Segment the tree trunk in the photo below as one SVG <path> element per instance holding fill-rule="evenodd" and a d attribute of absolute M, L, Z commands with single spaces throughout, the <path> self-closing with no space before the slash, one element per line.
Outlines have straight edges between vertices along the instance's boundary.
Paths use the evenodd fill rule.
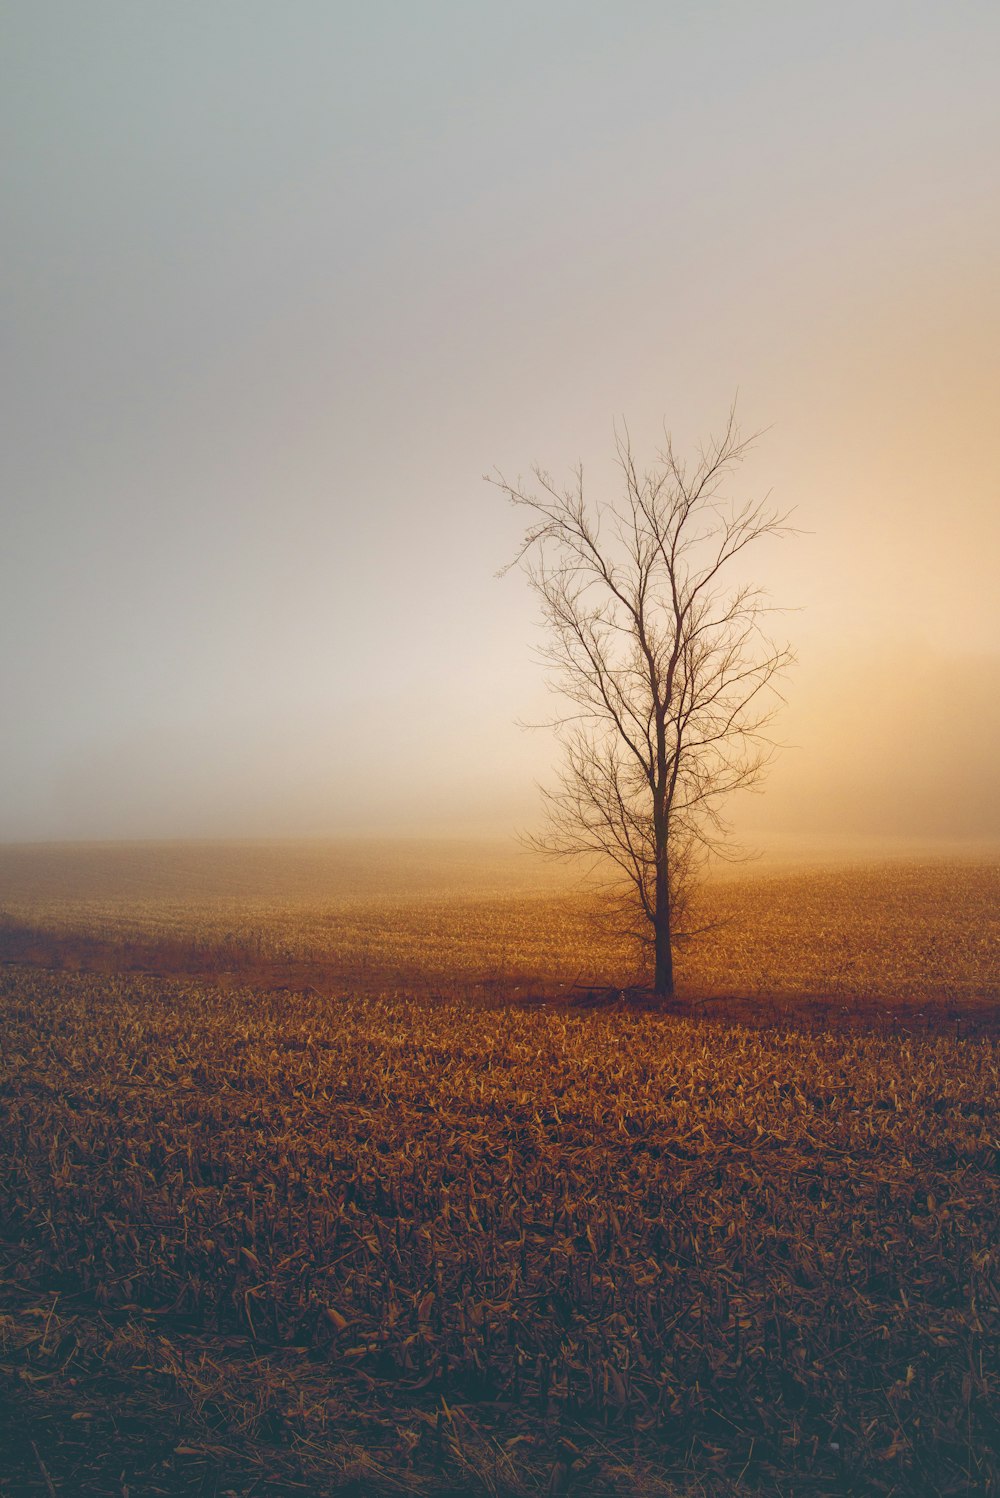
<path fill-rule="evenodd" d="M 671 934 L 671 918 L 668 873 L 665 856 L 658 860 L 656 871 L 655 954 L 654 993 L 658 998 L 673 997 L 674 991 Z"/>

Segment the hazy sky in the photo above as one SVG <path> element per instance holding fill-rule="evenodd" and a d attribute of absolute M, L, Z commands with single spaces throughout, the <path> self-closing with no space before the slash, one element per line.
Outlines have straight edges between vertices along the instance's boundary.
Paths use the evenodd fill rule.
<path fill-rule="evenodd" d="M 687 448 L 720 424 L 736 391 L 745 428 L 769 427 L 742 482 L 796 511 L 805 535 L 761 556 L 757 573 L 795 613 L 785 623 L 800 656 L 782 732 L 791 743 L 746 821 L 782 831 L 1000 838 L 1000 619 L 995 578 L 1000 558 L 1000 5 L 957 1 L 722 3 L 232 0 L 0 3 L 3 425 L 0 554 L 0 838 L 503 830 L 530 821 L 553 746 L 515 725 L 546 707 L 532 646 L 534 607 L 519 576 L 494 577 L 515 547 L 520 521 L 480 476 L 495 464 L 512 476 L 538 461 L 558 476 L 582 458 L 597 490 L 609 482 L 612 421 L 625 415 L 639 449 L 652 457 L 663 419 Z"/>

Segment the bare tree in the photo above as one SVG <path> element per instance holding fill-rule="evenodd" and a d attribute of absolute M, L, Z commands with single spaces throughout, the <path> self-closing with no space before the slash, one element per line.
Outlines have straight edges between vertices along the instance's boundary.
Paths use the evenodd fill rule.
<path fill-rule="evenodd" d="M 628 433 L 614 435 L 623 491 L 615 502 L 585 500 L 582 466 L 574 470 L 574 485 L 562 491 L 540 467 L 533 469 L 537 490 L 491 476 L 514 504 L 531 512 L 522 545 L 505 572 L 520 563 L 540 601 L 547 639 L 542 655 L 554 671 L 549 681 L 568 707 L 553 723 L 565 751 L 556 789 L 545 792 L 549 831 L 534 841 L 547 852 L 609 859 L 627 879 L 642 935 L 652 949 L 655 994 L 662 997 L 674 992 L 673 949 L 696 875 L 708 853 L 723 850 L 727 831 L 720 805 L 730 793 L 759 783 L 774 747 L 766 732 L 779 701 L 777 685 L 793 654 L 767 637 L 766 618 L 772 609 L 762 588 L 730 579 L 735 561 L 756 541 L 789 533 L 788 520 L 763 501 L 730 502 L 722 491 L 755 439 L 741 437 L 732 411 L 722 438 L 712 441 L 690 468 L 677 457 L 669 436 L 652 469 L 639 472 Z"/>

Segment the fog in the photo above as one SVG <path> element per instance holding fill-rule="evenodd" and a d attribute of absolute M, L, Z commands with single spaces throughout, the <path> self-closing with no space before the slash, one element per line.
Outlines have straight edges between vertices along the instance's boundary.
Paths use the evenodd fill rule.
<path fill-rule="evenodd" d="M 992 433 L 1000 403 L 1000 198 L 991 190 L 1000 139 L 996 7 L 911 4 L 808 6 L 517 4 L 136 6 L 8 3 L 0 75 L 4 309 L 0 582 L 0 840 L 303 836 L 506 836 L 538 819 L 537 789 L 555 762 L 551 739 L 517 725 L 549 714 L 532 603 L 520 575 L 495 576 L 516 550 L 520 522 L 481 475 L 526 472 L 536 460 L 558 477 L 582 459 L 592 493 L 610 493 L 613 422 L 627 418 L 638 452 L 652 460 L 666 420 L 680 448 L 692 450 L 722 423 L 735 396 L 744 430 L 766 429 L 733 488 L 794 509 L 799 534 L 761 551 L 750 570 L 788 610 L 778 624 L 797 651 L 768 789 L 733 808 L 748 840 L 786 837 L 998 842 L 1000 463 Z"/>
<path fill-rule="evenodd" d="M 745 837 L 769 847 L 769 832 L 782 839 L 797 834 L 827 843 L 842 838 L 849 845 L 869 840 L 963 843 L 986 846 L 1000 844 L 1000 791 L 995 756 L 1000 737 L 1000 660 L 994 655 L 946 656 L 929 647 L 899 647 L 859 652 L 818 650 L 803 657 L 797 683 L 782 721 L 782 748 L 773 761 L 766 792 L 740 804 L 738 822 Z"/>

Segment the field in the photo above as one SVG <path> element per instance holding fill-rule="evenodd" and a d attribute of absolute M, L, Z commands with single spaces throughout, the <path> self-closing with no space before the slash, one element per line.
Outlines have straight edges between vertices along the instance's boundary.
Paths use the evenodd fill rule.
<path fill-rule="evenodd" d="M 5 957 L 62 968 L 246 978 L 270 986 L 314 986 L 321 990 L 517 1000 L 570 994 L 576 988 L 637 982 L 637 953 L 611 929 L 599 893 L 573 872 L 497 845 L 336 844 L 0 847 L 0 941 Z M 738 1001 L 755 1010 L 774 1002 L 808 1008 L 809 1016 L 861 1006 L 867 1022 L 880 1013 L 990 1020 L 1000 984 L 1000 860 L 910 859 L 856 864 L 801 863 L 740 867 L 708 883 L 695 923 L 713 928 L 678 954 L 681 991 L 694 999 Z"/>
<path fill-rule="evenodd" d="M 682 957 L 683 1000 L 660 1014 L 606 1001 L 635 956 L 608 934 L 596 895 L 511 856 L 465 850 L 180 849 L 4 850 L 0 858 L 5 966 L 0 968 L 0 1453 L 0 1494 L 32 1494 L 557 1494 L 995 1494 L 1000 1486 L 998 1193 L 997 866 L 961 861 L 759 870 L 713 883 L 704 902 L 715 929 Z"/>

